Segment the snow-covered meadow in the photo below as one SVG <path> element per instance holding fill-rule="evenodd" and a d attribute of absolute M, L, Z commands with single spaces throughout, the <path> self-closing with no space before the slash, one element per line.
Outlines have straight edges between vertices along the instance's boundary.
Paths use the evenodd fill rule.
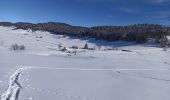
<path fill-rule="evenodd" d="M 133 43 L 123 42 L 114 42 L 96 41 L 93 39 L 88 40 L 84 39 L 78 39 L 60 35 L 54 35 L 47 32 L 43 32 L 39 31 L 35 32 L 32 32 L 28 30 L 13 30 L 13 27 L 0 27 L 0 99 L 3 100 L 170 100 L 170 50 L 164 51 L 163 49 L 153 45 L 144 44 L 142 45 L 137 45 Z M 14 44 L 23 45 L 27 48 L 21 51 L 13 51 L 10 46 Z M 95 50 L 90 50 L 82 49 L 87 42 L 89 48 L 95 48 Z M 67 49 L 63 51 L 59 49 L 59 44 L 63 48 Z M 77 46 L 80 49 L 69 48 Z"/>

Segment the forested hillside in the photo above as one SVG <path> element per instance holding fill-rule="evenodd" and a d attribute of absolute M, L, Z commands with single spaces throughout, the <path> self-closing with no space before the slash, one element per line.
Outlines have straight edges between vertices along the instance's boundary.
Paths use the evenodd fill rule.
<path fill-rule="evenodd" d="M 1 21 L 0 26 L 14 26 L 18 29 L 31 29 L 34 31 L 39 30 L 46 31 L 50 32 L 54 34 L 58 34 L 71 35 L 76 36 L 80 38 L 87 37 L 92 37 L 97 39 L 101 39 L 109 41 L 116 41 L 120 40 L 134 42 L 141 43 L 145 43 L 149 41 L 151 41 L 155 43 L 161 44 L 162 46 L 169 45 L 168 43 L 167 45 L 168 39 L 165 37 L 170 34 L 170 28 L 165 26 L 154 24 L 138 24 L 123 26 L 103 26 L 87 27 L 73 26 L 68 24 L 62 23 L 52 22 L 44 23 L 40 23 L 36 24 L 19 22 L 18 23 L 2 22 Z"/>

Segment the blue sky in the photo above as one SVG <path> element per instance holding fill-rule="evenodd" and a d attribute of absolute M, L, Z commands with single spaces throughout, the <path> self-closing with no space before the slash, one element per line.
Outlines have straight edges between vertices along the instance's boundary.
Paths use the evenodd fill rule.
<path fill-rule="evenodd" d="M 52 21 L 59 22 L 63 22 L 68 23 L 74 25 L 86 26 L 107 25 L 124 25 L 138 23 L 154 23 L 166 25 L 170 25 L 170 0 L 0 0 L 0 21 L 23 22 L 34 22 L 32 23 L 45 22 Z"/>

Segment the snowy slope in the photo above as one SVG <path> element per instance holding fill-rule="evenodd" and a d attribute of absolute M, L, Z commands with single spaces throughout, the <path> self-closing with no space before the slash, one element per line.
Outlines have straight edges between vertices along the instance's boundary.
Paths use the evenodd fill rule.
<path fill-rule="evenodd" d="M 94 39 L 86 40 L 82 40 L 74 38 L 67 37 L 60 35 L 53 35 L 46 32 L 32 32 L 28 30 L 13 30 L 13 27 L 0 27 L 0 88 L 1 100 L 170 100 L 170 55 L 170 51 L 164 51 L 160 48 L 152 45 L 145 44 L 141 45 L 137 45 L 133 43 L 123 42 L 119 41 L 115 42 L 95 41 Z M 15 43 L 26 46 L 26 50 L 22 51 L 15 51 L 11 50 L 11 45 Z M 96 50 L 72 49 L 68 47 L 77 46 L 80 48 L 84 47 L 87 42 L 90 48 L 96 48 Z M 59 44 L 66 48 L 72 52 L 76 51 L 78 53 L 69 53 L 60 51 L 58 46 Z M 112 47 L 115 50 L 105 50 Z"/>

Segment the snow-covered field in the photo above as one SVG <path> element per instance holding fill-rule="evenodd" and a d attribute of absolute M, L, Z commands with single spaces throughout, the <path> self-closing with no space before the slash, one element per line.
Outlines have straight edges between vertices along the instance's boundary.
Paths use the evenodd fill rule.
<path fill-rule="evenodd" d="M 164 51 L 162 49 L 155 46 L 145 44 L 141 45 L 135 45 L 134 43 L 120 42 L 116 42 L 94 41 L 94 39 L 86 40 L 82 40 L 74 38 L 71 38 L 60 35 L 53 35 L 46 32 L 33 32 L 26 30 L 13 30 L 13 27 L 0 27 L 0 99 L 3 100 L 170 100 L 170 50 Z M 14 51 L 11 49 L 11 45 L 16 43 L 19 45 L 25 45 L 26 50 L 20 51 Z M 87 43 L 90 48 L 96 48 L 96 50 L 85 50 L 81 49 Z M 64 52 L 59 49 L 59 45 L 66 48 L 66 51 Z M 77 46 L 79 49 L 71 49 L 72 46 Z M 112 50 L 107 50 L 107 49 L 115 48 Z"/>

